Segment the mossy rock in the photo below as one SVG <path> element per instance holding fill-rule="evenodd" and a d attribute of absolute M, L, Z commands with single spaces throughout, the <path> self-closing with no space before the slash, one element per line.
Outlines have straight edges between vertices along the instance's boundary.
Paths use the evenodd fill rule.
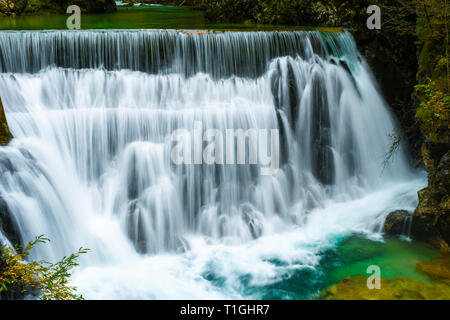
<path fill-rule="evenodd" d="M 411 232 L 413 237 L 419 240 L 427 241 L 439 248 L 444 252 L 450 252 L 449 248 L 450 240 L 450 202 L 448 192 L 450 185 L 449 173 L 450 169 L 450 152 L 447 144 L 436 144 L 428 142 L 423 144 L 422 149 L 422 153 L 425 166 L 428 173 L 428 187 L 418 192 L 419 200 L 419 204 L 414 214 Z"/>
<path fill-rule="evenodd" d="M 6 118 L 1 98 L 0 99 L 0 145 L 7 145 L 12 138 L 12 134 L 10 132 Z"/>

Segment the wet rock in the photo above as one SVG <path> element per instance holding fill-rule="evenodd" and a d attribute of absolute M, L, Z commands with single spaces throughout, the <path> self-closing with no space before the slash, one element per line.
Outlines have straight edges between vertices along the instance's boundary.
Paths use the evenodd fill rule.
<path fill-rule="evenodd" d="M 412 214 L 405 210 L 396 210 L 398 211 L 391 212 L 386 219 L 384 226 L 384 232 L 390 235 L 409 235 L 409 231 L 411 222 Z"/>
<path fill-rule="evenodd" d="M 419 200 L 419 204 L 414 214 L 413 220 L 411 228 L 411 234 L 415 239 L 432 243 L 434 245 L 440 242 L 440 235 L 436 226 L 436 217 L 438 217 L 439 205 L 438 203 L 432 196 L 429 188 L 428 187 L 418 192 Z"/>
<path fill-rule="evenodd" d="M 12 245 L 21 245 L 23 244 L 17 222 L 11 214 L 7 205 L 5 201 L 0 197 L 0 232 L 9 240 Z"/>
<path fill-rule="evenodd" d="M 450 151 L 448 151 L 448 144 L 438 144 L 424 143 L 422 147 L 423 158 L 425 167 L 428 173 L 428 187 L 418 192 L 419 200 L 419 204 L 414 214 L 411 230 L 411 235 L 415 238 L 420 240 L 427 241 L 439 248 L 444 252 L 450 252 L 449 248 L 450 240 L 450 202 L 449 198 L 450 182 L 449 176 L 450 164 Z"/>
<path fill-rule="evenodd" d="M 12 138 L 12 134 L 10 132 L 7 121 L 5 113 L 2 102 L 1 97 L 0 98 L 0 145 L 7 145 Z"/>

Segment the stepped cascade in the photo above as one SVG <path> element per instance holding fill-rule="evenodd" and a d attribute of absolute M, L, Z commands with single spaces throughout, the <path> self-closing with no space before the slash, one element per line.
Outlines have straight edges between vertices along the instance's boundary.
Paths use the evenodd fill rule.
<path fill-rule="evenodd" d="M 34 249 L 33 257 L 55 260 L 82 247 L 90 247 L 73 279 L 87 298 L 155 298 L 256 297 L 241 290 L 239 275 L 249 275 L 254 286 L 275 282 L 304 266 L 313 267 L 319 263 L 318 253 L 339 237 L 355 232 L 374 235 L 380 232 L 386 214 L 395 209 L 413 209 L 417 203 L 416 192 L 425 181 L 409 167 L 407 157 L 401 148 L 387 166 L 382 165 L 396 124 L 378 89 L 369 68 L 349 32 L 323 33 L 316 31 L 271 32 L 219 32 L 200 34 L 178 31 L 47 31 L 0 32 L 0 92 L 13 140 L 8 146 L 0 147 L 0 196 L 22 243 L 44 233 L 52 242 Z M 171 134 L 179 128 L 194 132 L 194 124 L 200 121 L 206 129 L 279 130 L 280 168 L 274 175 L 260 175 L 260 164 L 174 164 L 171 160 Z M 0 242 L 11 243 L 11 237 L 0 229 Z"/>

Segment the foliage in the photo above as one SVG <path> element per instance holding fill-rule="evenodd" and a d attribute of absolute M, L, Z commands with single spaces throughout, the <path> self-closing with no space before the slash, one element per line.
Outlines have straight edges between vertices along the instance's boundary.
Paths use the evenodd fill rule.
<path fill-rule="evenodd" d="M 239 22 L 248 21 L 253 23 L 266 24 L 310 26 L 365 28 L 368 15 L 366 11 L 369 6 L 375 4 L 381 6 L 386 16 L 386 21 L 387 25 L 391 24 L 398 25 L 407 25 L 411 28 L 415 22 L 412 16 L 415 16 L 415 10 L 411 11 L 405 2 L 409 4 L 409 1 L 397 0 L 323 0 L 319 1 L 299 0 L 192 0 L 185 3 L 204 10 L 207 19 L 213 22 Z"/>
<path fill-rule="evenodd" d="M 80 295 L 76 294 L 76 287 L 69 286 L 70 270 L 78 265 L 77 260 L 81 254 L 87 253 L 87 249 L 81 248 L 75 253 L 65 257 L 58 262 L 53 264 L 45 261 L 26 261 L 31 251 L 37 244 L 49 243 L 50 239 L 40 236 L 28 243 L 25 247 L 18 245 L 14 249 L 5 245 L 0 248 L 0 294 L 5 291 L 12 290 L 24 294 L 28 292 L 33 293 L 38 293 L 43 300 L 80 300 L 84 298 Z"/>
<path fill-rule="evenodd" d="M 6 15 L 12 15 L 21 14 L 25 9 L 28 4 L 28 0 L 0 0 L 0 13 L 2 13 Z"/>
<path fill-rule="evenodd" d="M 203 0 L 199 6 L 206 9 L 205 15 L 208 20 L 216 22 L 241 22 L 246 21 L 263 24 L 298 25 L 319 25 L 313 22 L 320 20 L 324 23 L 333 20 L 331 16 L 336 13 L 336 9 L 334 5 L 323 5 L 322 2 L 313 2 L 302 0 L 270 0 L 266 1 L 256 0 L 218 0 L 214 1 Z"/>
<path fill-rule="evenodd" d="M 420 100 L 420 105 L 416 113 L 416 117 L 420 120 L 423 132 L 430 141 L 436 143 L 448 142 L 448 136 L 450 112 L 450 89 L 448 29 L 448 8 L 447 0 L 430 0 L 425 2 L 418 2 L 418 9 L 417 34 L 421 49 L 419 61 L 419 68 L 418 75 L 421 80 L 421 84 L 416 86 L 416 93 Z"/>
<path fill-rule="evenodd" d="M 426 84 L 416 85 L 416 91 L 422 98 L 422 100 L 416 114 L 417 118 L 421 121 L 423 132 L 431 142 L 438 143 L 443 143 L 447 137 L 449 128 L 450 110 L 450 95 L 443 92 L 436 88 L 436 82 L 429 79 Z"/>
<path fill-rule="evenodd" d="M 418 9 L 417 29 L 418 43 L 421 47 L 419 63 L 419 77 L 429 77 L 436 81 L 437 88 L 441 90 L 449 91 L 449 81 L 448 32 L 448 18 L 449 6 L 446 0 L 430 0 L 418 2 L 417 11 Z M 445 85 L 447 88 L 443 88 Z"/>
<path fill-rule="evenodd" d="M 33 13 L 31 14 L 53 13 L 66 14 L 67 7 L 70 5 L 79 5 L 83 13 L 98 13 L 113 12 L 117 10 L 116 5 L 114 0 L 0 0 L 0 8 L 1 6 L 1 2 L 5 2 L 9 1 L 16 2 L 27 3 L 20 12 L 16 12 L 17 15 L 22 13 L 27 14 Z"/>

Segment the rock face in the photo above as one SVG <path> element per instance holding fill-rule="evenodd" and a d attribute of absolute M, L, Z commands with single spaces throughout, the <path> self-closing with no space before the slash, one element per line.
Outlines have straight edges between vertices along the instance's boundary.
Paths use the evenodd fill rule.
<path fill-rule="evenodd" d="M 403 210 L 398 210 L 389 214 L 385 222 L 384 226 L 384 230 L 387 234 L 392 235 L 409 235 L 410 229 L 411 224 L 412 214 L 407 211 Z"/>
<path fill-rule="evenodd" d="M 440 144 L 424 143 L 422 149 L 423 158 L 426 169 L 429 175 L 428 177 L 429 183 L 428 187 L 419 192 L 419 205 L 415 212 L 411 230 L 412 236 L 420 240 L 427 241 L 438 247 L 443 251 L 450 252 L 449 246 L 450 242 L 450 203 L 449 199 L 450 181 L 449 177 L 450 163 L 450 153 L 448 144 Z"/>
<path fill-rule="evenodd" d="M 14 244 L 20 244 L 21 242 L 20 236 L 17 228 L 17 224 L 13 220 L 9 212 L 6 202 L 0 197 L 0 229 L 7 238 Z M 7 123 L 5 114 L 1 98 L 0 99 L 0 146 L 8 144 L 12 137 Z"/>
<path fill-rule="evenodd" d="M 448 86 L 448 68 L 439 66 L 448 60 L 448 48 L 444 45 L 447 33 L 444 25 L 448 18 L 444 13 L 447 5 L 444 1 L 430 1 L 428 6 L 417 6 L 418 17 L 416 25 L 416 31 L 420 52 L 417 78 L 420 84 L 418 88 L 418 99 L 420 103 L 417 112 L 417 118 L 421 123 L 421 129 L 426 139 L 421 148 L 424 166 L 428 174 L 428 187 L 419 192 L 419 204 L 414 216 L 412 227 L 412 235 L 416 238 L 429 242 L 438 247 L 444 252 L 449 252 L 450 236 L 450 205 L 449 201 L 450 185 L 449 173 L 450 165 L 450 151 L 448 138 L 449 114 L 450 105 L 449 100 L 450 90 Z M 420 87 L 426 88 L 425 92 L 421 92 Z"/>
<path fill-rule="evenodd" d="M 5 201 L 0 197 L 0 230 L 6 237 L 11 243 L 13 245 L 22 245 L 22 238 L 21 238 L 17 223 L 10 213 L 7 205 Z"/>
<path fill-rule="evenodd" d="M 6 145 L 11 140 L 12 136 L 12 134 L 10 133 L 5 114 L 1 98 L 0 99 L 0 145 Z"/>
<path fill-rule="evenodd" d="M 387 30 L 374 31 L 365 29 L 353 31 L 353 33 L 359 49 L 369 64 L 379 85 L 384 97 L 394 113 L 401 128 L 402 137 L 405 142 L 411 157 L 413 166 L 417 167 L 422 165 L 421 156 L 421 146 L 423 139 L 419 124 L 415 118 L 415 102 L 413 98 L 414 88 L 416 84 L 416 75 L 418 67 L 417 55 L 413 54 L 417 49 L 415 43 L 415 39 L 412 35 L 398 34 L 392 33 Z"/>

